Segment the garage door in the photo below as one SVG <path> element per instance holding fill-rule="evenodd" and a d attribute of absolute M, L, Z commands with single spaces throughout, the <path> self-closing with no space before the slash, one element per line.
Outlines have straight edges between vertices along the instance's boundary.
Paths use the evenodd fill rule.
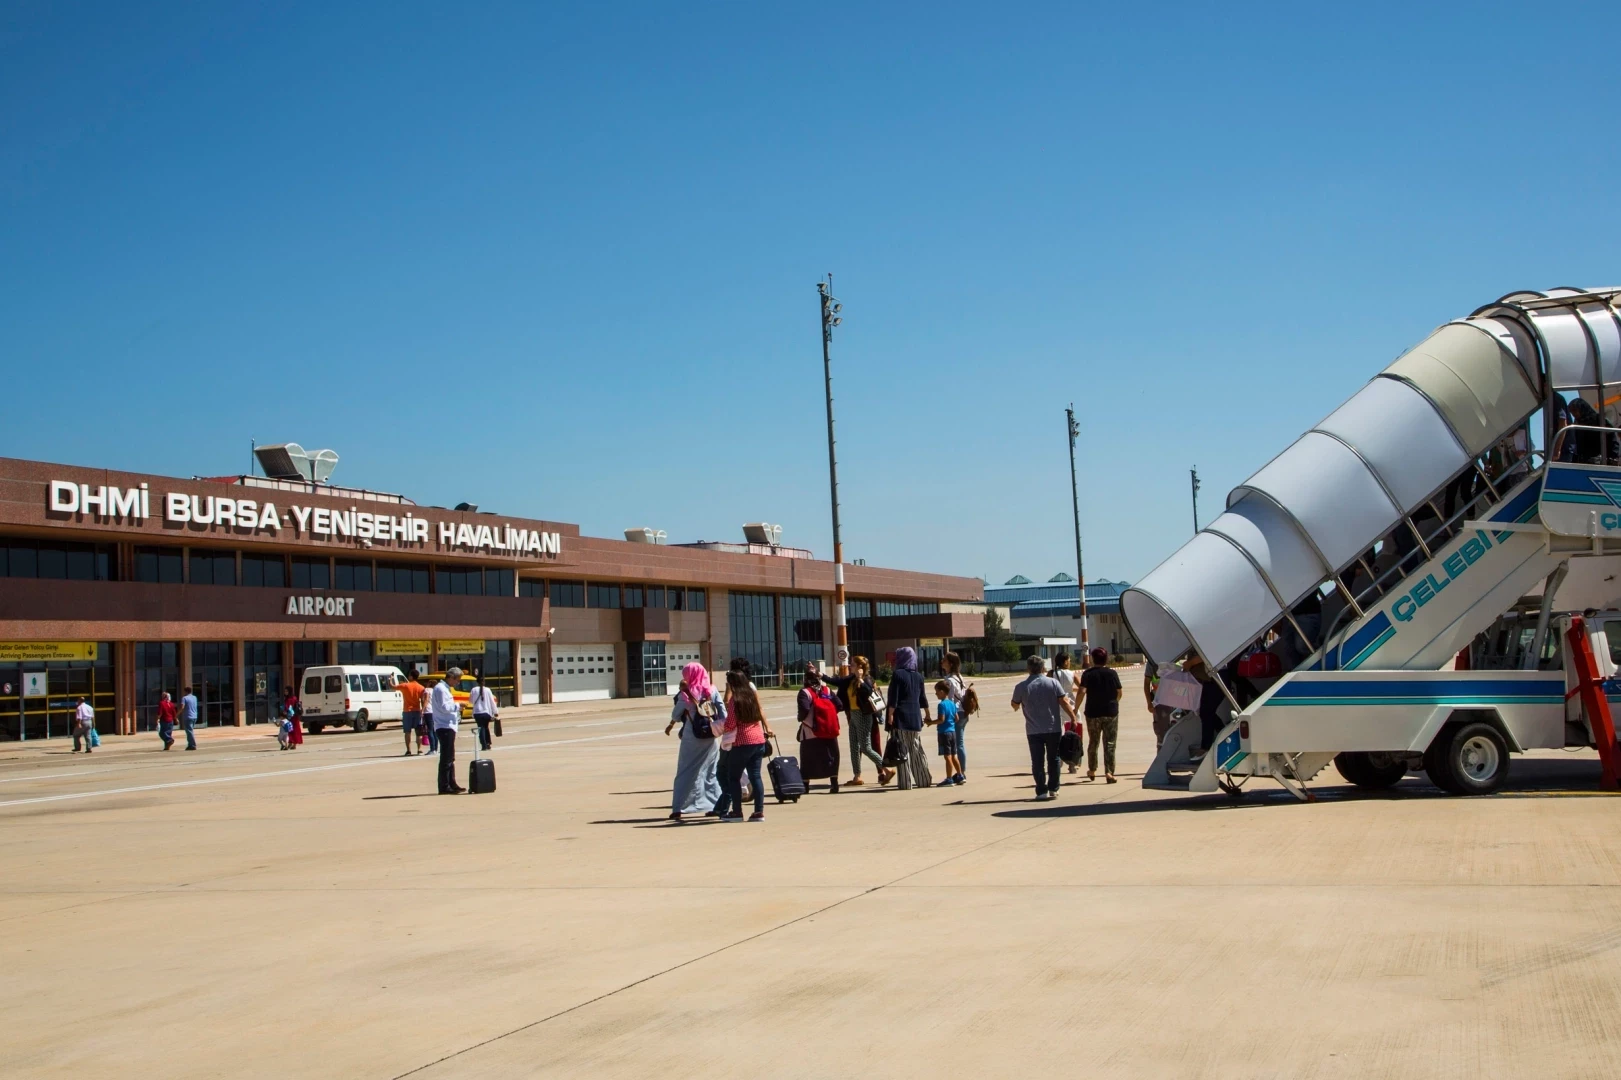
<path fill-rule="evenodd" d="M 540 701 L 540 686 L 541 682 L 539 669 L 540 657 L 538 641 L 520 642 L 519 659 L 519 705 L 538 704 Z"/>
<path fill-rule="evenodd" d="M 613 698 L 615 690 L 614 644 L 561 644 L 553 644 L 553 701 L 558 702 Z"/>
<path fill-rule="evenodd" d="M 681 679 L 681 670 L 686 664 L 701 661 L 700 648 L 699 643 L 669 643 L 666 647 L 667 679 L 666 681 L 668 694 L 673 697 L 679 691 Z"/>

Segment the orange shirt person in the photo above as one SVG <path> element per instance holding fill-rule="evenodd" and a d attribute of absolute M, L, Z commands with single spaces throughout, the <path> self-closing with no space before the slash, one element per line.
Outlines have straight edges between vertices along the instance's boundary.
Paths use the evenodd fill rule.
<path fill-rule="evenodd" d="M 405 742 L 404 756 L 412 756 L 412 738 L 414 733 L 416 740 L 415 755 L 423 754 L 424 730 L 422 711 L 423 700 L 427 690 L 418 682 L 415 674 L 410 674 L 406 680 L 395 687 L 402 693 L 402 730 Z"/>

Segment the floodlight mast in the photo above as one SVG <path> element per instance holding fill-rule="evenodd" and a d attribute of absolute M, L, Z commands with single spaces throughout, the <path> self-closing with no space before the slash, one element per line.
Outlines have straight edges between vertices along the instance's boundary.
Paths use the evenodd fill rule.
<path fill-rule="evenodd" d="M 824 282 L 818 282 L 826 404 L 834 572 L 835 662 L 840 676 L 849 675 L 849 655 L 842 545 L 840 525 L 834 411 L 831 381 L 830 346 L 833 329 L 842 323 L 842 305 L 831 293 L 831 273 Z"/>

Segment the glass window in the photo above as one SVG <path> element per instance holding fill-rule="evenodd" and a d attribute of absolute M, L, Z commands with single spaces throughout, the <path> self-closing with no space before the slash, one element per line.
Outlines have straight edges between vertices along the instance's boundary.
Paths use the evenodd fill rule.
<path fill-rule="evenodd" d="M 818 596 L 785 595 L 780 598 L 780 604 L 784 663 L 788 671 L 802 670 L 806 661 L 823 659 L 822 599 Z"/>
<path fill-rule="evenodd" d="M 706 591 L 702 589 L 687 589 L 686 594 L 686 610 L 700 612 L 707 610 L 707 598 Z"/>
<path fill-rule="evenodd" d="M 685 610 L 685 590 L 680 588 L 671 587 L 666 590 L 667 603 L 670 610 Z"/>
<path fill-rule="evenodd" d="M 360 675 L 361 686 L 362 690 L 370 692 L 379 692 L 378 677 L 373 673 L 364 673 Z"/>
<path fill-rule="evenodd" d="M 61 580 L 116 580 L 115 546 L 62 542 L 40 541 L 19 538 L 11 540 L 0 539 L 0 577 L 45 578 Z"/>
<path fill-rule="evenodd" d="M 291 561 L 291 583 L 294 588 L 326 589 L 331 587 L 331 575 L 329 562 L 326 558 L 294 556 Z"/>
<path fill-rule="evenodd" d="M 585 583 L 577 581 L 552 581 L 550 585 L 550 599 L 552 606 L 557 607 L 580 608 L 585 607 Z"/>
<path fill-rule="evenodd" d="M 361 677 L 357 674 L 350 674 L 347 676 L 348 688 L 351 692 L 359 692 L 361 689 Z"/>
<path fill-rule="evenodd" d="M 647 586 L 645 593 L 645 606 L 649 608 L 666 608 L 666 589 L 661 586 Z"/>
<path fill-rule="evenodd" d="M 381 673 L 376 676 L 381 690 L 390 690 L 394 689 L 394 676 L 389 673 Z"/>
<path fill-rule="evenodd" d="M 428 567 L 420 565 L 381 563 L 376 564 L 374 582 L 377 591 L 404 593 L 428 593 L 430 576 Z"/>
<path fill-rule="evenodd" d="M 348 591 L 373 591 L 373 569 L 370 561 L 348 560 L 339 559 L 335 565 L 335 588 Z"/>
<path fill-rule="evenodd" d="M 180 584 L 183 579 L 183 569 L 182 550 L 177 547 L 136 547 L 134 554 L 136 581 L 171 584 Z M 16 553 L 14 548 L 13 555 L 14 563 Z"/>
<path fill-rule="evenodd" d="M 537 598 L 547 595 L 544 581 L 536 579 L 519 579 L 519 593 L 520 597 Z"/>
<path fill-rule="evenodd" d="M 1621 664 L 1621 621 L 1610 621 L 1603 624 L 1612 663 Z"/>
<path fill-rule="evenodd" d="M 620 607 L 620 592 L 618 584 L 598 583 L 589 583 L 587 587 L 587 606 L 591 608 L 616 609 Z"/>
<path fill-rule="evenodd" d="M 303 692 L 305 696 L 313 696 L 321 693 L 321 676 L 310 676 L 305 680 Z"/>
<path fill-rule="evenodd" d="M 244 586 L 269 587 L 281 588 L 286 586 L 286 565 L 284 557 L 279 555 L 267 556 L 243 555 L 241 566 L 241 581 Z"/>
<path fill-rule="evenodd" d="M 778 642 L 775 609 L 775 597 L 770 594 L 731 592 L 729 596 L 730 637 L 733 656 L 748 659 L 756 675 L 756 681 L 768 676 L 774 679 L 778 665 L 777 648 Z"/>
<path fill-rule="evenodd" d="M 207 549 L 192 549 L 190 553 L 190 583 L 206 585 L 236 585 L 236 552 L 225 552 Z"/>
<path fill-rule="evenodd" d="M 484 595 L 501 596 L 509 597 L 514 595 L 515 589 L 514 583 L 515 571 L 509 568 L 485 569 L 484 574 Z"/>
<path fill-rule="evenodd" d="M 343 679 L 341 675 L 328 675 L 325 679 L 325 686 L 324 693 L 331 694 L 340 693 L 344 690 Z"/>
<path fill-rule="evenodd" d="M 627 609 L 642 608 L 644 603 L 642 586 L 637 585 L 624 585 L 622 592 L 622 606 Z"/>

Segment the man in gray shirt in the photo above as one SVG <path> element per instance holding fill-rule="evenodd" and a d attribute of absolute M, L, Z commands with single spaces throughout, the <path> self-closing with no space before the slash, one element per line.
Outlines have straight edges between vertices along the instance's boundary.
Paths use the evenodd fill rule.
<path fill-rule="evenodd" d="M 1059 744 L 1063 729 L 1063 717 L 1066 713 L 1072 722 L 1076 719 L 1075 710 L 1059 681 L 1044 673 L 1044 662 L 1040 656 L 1031 656 L 1027 663 L 1029 677 L 1015 687 L 1012 699 L 1012 708 L 1023 712 L 1035 783 L 1037 802 L 1056 798 L 1059 785 Z"/>
<path fill-rule="evenodd" d="M 194 751 L 197 747 L 195 736 L 195 726 L 199 716 L 199 703 L 191 686 L 187 686 L 180 703 L 180 714 L 181 724 L 185 734 L 187 751 Z"/>

